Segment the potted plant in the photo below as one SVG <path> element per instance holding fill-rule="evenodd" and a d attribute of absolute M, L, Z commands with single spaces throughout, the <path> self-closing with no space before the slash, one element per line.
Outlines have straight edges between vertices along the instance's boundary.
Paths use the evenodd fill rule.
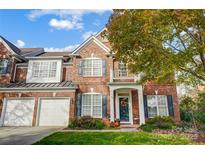
<path fill-rule="evenodd" d="M 114 127 L 119 127 L 120 125 L 120 120 L 119 119 L 115 119 L 114 125 L 116 126 Z"/>

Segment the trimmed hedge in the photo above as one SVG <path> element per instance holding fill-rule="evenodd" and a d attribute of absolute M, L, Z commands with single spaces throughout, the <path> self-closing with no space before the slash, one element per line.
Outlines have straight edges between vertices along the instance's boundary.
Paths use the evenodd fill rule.
<path fill-rule="evenodd" d="M 95 119 L 89 116 L 86 116 L 78 118 L 73 118 L 70 123 L 68 127 L 74 129 L 102 129 L 106 126 L 105 125 L 101 119 Z"/>

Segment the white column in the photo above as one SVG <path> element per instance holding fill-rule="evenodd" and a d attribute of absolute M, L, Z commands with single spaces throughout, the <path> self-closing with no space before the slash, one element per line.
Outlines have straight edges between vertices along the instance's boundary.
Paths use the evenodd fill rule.
<path fill-rule="evenodd" d="M 110 121 L 113 122 L 114 120 L 114 91 L 111 87 L 110 89 Z"/>
<path fill-rule="evenodd" d="M 140 121 L 140 125 L 144 124 L 145 122 L 144 108 L 143 97 L 143 92 L 142 87 L 141 85 L 138 89 L 138 93 L 139 105 L 139 109 Z"/>
<path fill-rule="evenodd" d="M 113 82 L 113 70 L 111 66 L 110 69 L 110 82 Z"/>

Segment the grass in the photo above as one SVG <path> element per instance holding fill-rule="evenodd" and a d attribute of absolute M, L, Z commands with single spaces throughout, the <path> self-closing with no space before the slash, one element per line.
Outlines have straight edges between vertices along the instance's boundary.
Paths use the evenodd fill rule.
<path fill-rule="evenodd" d="M 192 144 L 192 142 L 190 139 L 183 136 L 175 135 L 166 135 L 149 133 L 141 132 L 57 132 L 35 143 L 37 145 L 179 145 Z"/>

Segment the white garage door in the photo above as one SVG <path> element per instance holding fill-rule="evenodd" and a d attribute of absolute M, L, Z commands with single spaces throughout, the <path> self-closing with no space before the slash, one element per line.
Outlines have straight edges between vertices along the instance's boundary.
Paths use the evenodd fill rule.
<path fill-rule="evenodd" d="M 5 109 L 5 113 L 3 125 L 6 126 L 32 126 L 33 114 L 34 110 L 34 106 L 35 102 L 34 99 L 9 99 L 11 100 L 7 100 Z"/>
<path fill-rule="evenodd" d="M 39 119 L 38 124 L 39 122 L 39 126 L 66 126 L 68 125 L 69 115 L 69 109 L 70 99 L 62 99 L 58 98 L 60 99 L 41 99 L 39 109 Z"/>

